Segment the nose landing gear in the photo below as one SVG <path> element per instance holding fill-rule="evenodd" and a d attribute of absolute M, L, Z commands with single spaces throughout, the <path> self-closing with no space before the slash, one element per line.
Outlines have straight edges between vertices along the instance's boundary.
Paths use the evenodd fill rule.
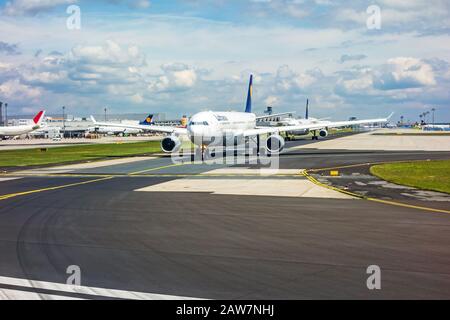
<path fill-rule="evenodd" d="M 207 145 L 203 144 L 201 146 L 201 156 L 202 162 L 204 161 L 206 149 L 207 149 Z"/>

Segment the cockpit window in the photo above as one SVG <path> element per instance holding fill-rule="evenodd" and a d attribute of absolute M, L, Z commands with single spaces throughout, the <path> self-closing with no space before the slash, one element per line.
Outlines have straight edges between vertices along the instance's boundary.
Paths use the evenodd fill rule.
<path fill-rule="evenodd" d="M 202 125 L 207 126 L 209 125 L 207 121 L 191 121 L 189 124 L 190 126 L 195 125 Z"/>

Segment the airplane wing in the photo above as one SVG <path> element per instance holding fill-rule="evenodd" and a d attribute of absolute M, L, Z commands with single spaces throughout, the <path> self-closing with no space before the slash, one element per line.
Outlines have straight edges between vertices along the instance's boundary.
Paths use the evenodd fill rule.
<path fill-rule="evenodd" d="M 389 121 L 393 114 L 386 118 L 372 119 L 361 120 L 347 121 L 341 121 L 337 122 L 325 121 L 315 123 L 299 125 L 288 126 L 266 127 L 257 127 L 254 129 L 245 130 L 243 133 L 244 136 L 251 136 L 263 134 L 273 134 L 277 133 L 293 131 L 302 130 L 319 130 L 325 128 L 332 128 L 348 126 L 355 125 L 375 123 L 385 123 Z"/>
<path fill-rule="evenodd" d="M 295 113 L 295 111 L 293 112 L 286 112 L 273 114 L 269 115 L 257 116 L 256 119 L 258 121 L 264 121 L 266 119 L 270 119 L 274 117 L 277 117 L 285 115 L 291 115 Z"/>
<path fill-rule="evenodd" d="M 116 127 L 122 128 L 137 129 L 145 131 L 165 133 L 169 133 L 170 134 L 174 133 L 178 135 L 186 135 L 187 133 L 187 129 L 185 128 L 181 128 L 169 126 L 146 125 L 135 125 L 131 124 L 113 123 L 105 123 L 97 122 L 93 116 L 91 114 L 91 119 L 95 126 Z"/>
<path fill-rule="evenodd" d="M 393 114 L 392 112 L 387 118 L 373 119 L 360 120 L 344 121 L 332 122 L 328 122 L 328 124 L 326 124 L 326 127 L 331 128 L 341 127 L 348 126 L 365 124 L 380 123 L 385 123 L 389 121 Z"/>

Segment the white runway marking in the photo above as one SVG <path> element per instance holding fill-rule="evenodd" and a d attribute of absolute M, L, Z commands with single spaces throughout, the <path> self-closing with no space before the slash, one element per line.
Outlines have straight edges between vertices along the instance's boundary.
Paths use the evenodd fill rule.
<path fill-rule="evenodd" d="M 8 181 L 13 180 L 22 179 L 22 177 L 13 177 L 9 178 L 9 177 L 7 178 L 0 178 L 0 182 Z"/>
<path fill-rule="evenodd" d="M 227 175 L 250 175 L 248 174 L 255 175 L 267 176 L 274 175 L 299 175 L 305 169 L 272 169 L 268 168 L 254 169 L 234 167 L 229 168 L 222 168 L 213 170 L 206 172 L 200 174 L 205 175 L 222 175 L 220 174 Z"/>
<path fill-rule="evenodd" d="M 303 197 L 322 198 L 345 199 L 355 199 L 348 195 L 319 186 L 300 176 L 304 169 L 274 169 L 266 168 L 256 169 L 241 167 L 239 168 L 222 168 L 213 170 L 200 174 L 203 178 L 199 179 L 189 178 L 178 179 L 142 188 L 134 191 L 149 192 L 201 192 L 228 195 L 272 196 L 285 197 Z M 264 179 L 258 178 L 258 176 L 269 177 Z M 228 175 L 239 176 L 232 178 Z M 216 175 L 221 177 L 215 178 Z M 276 175 L 280 175 L 277 179 Z"/>
<path fill-rule="evenodd" d="M 41 294 L 40 294 L 33 292 L 22 291 L 18 290 L 4 289 L 0 289 L 0 300 L 84 300 L 77 298 L 57 295 Z"/>
<path fill-rule="evenodd" d="M 47 298 L 58 299 L 77 299 L 70 296 L 64 296 L 64 293 L 75 294 L 82 294 L 87 296 L 139 300 L 191 300 L 193 299 L 198 300 L 198 298 L 161 294 L 110 289 L 84 286 L 75 286 L 52 282 L 40 281 L 23 279 L 19 278 L 5 277 L 0 277 L 0 300 L 5 299 L 43 299 Z M 54 294 L 39 294 L 32 292 L 15 289 L 2 289 L 2 285 L 29 288 L 41 289 L 54 291 Z"/>

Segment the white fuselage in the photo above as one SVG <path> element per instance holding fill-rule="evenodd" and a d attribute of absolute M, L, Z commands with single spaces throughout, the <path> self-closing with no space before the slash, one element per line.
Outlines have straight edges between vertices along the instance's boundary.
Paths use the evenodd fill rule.
<path fill-rule="evenodd" d="M 195 114 L 188 123 L 187 128 L 190 140 L 197 145 L 208 145 L 213 143 L 222 144 L 224 136 L 227 143 L 242 143 L 243 134 L 245 130 L 254 129 L 256 126 L 256 117 L 254 113 L 236 112 L 219 112 L 208 111 Z"/>
<path fill-rule="evenodd" d="M 286 118 L 281 120 L 278 123 L 278 125 L 285 126 L 295 126 L 302 125 L 319 124 L 323 124 L 325 128 L 328 121 L 324 121 L 313 118 L 305 119 Z M 287 132 L 287 134 L 296 135 L 307 135 L 309 132 L 308 128 L 303 130 L 299 130 Z"/>
<path fill-rule="evenodd" d="M 102 134 L 118 135 L 119 134 L 137 134 L 143 131 L 136 129 L 131 128 L 115 127 L 109 127 L 104 126 L 106 127 L 93 127 L 89 128 L 89 132 L 94 132 Z"/>
<path fill-rule="evenodd" d="M 35 124 L 33 125 L 16 126 L 0 127 L 0 136 L 18 136 L 20 135 L 29 133 L 40 128 L 40 126 Z"/>

